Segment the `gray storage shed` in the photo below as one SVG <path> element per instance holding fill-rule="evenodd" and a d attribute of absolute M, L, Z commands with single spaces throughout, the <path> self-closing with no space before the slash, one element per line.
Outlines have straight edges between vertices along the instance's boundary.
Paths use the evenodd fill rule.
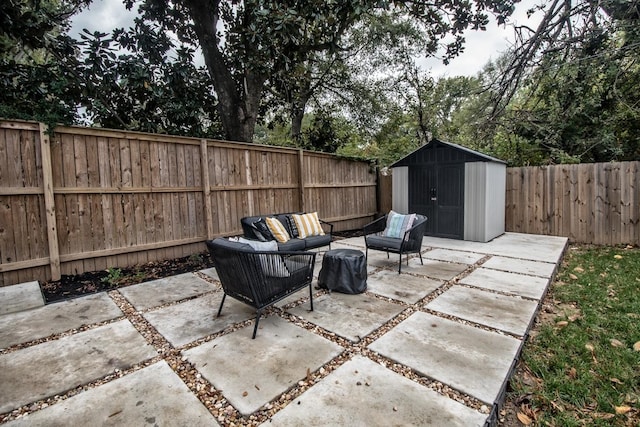
<path fill-rule="evenodd" d="M 482 242 L 487 242 L 504 233 L 505 229 L 506 163 L 500 160 L 455 144 L 433 139 L 427 144 L 391 165 L 393 175 L 392 202 L 393 210 L 400 213 L 418 213 L 428 216 L 428 227 L 425 235 Z"/>

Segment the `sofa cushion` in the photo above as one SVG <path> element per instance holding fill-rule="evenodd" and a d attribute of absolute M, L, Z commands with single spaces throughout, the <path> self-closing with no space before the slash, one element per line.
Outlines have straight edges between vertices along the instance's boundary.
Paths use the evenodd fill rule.
<path fill-rule="evenodd" d="M 306 247 L 305 240 L 295 238 L 282 243 L 278 242 L 278 247 L 280 251 L 304 251 Z"/>
<path fill-rule="evenodd" d="M 317 212 L 299 215 L 294 213 L 292 216 L 296 224 L 300 238 L 306 238 L 310 236 L 319 236 L 325 234 L 320 223 Z"/>
<path fill-rule="evenodd" d="M 287 215 L 286 218 L 286 225 L 288 229 L 291 238 L 297 238 L 299 237 L 299 233 L 295 220 L 294 220 L 292 215 Z"/>
<path fill-rule="evenodd" d="M 261 241 L 270 241 L 275 239 L 268 226 L 264 218 L 259 218 L 250 224 L 255 234 L 257 239 Z"/>
<path fill-rule="evenodd" d="M 367 247 L 378 249 L 383 249 L 387 248 L 399 251 L 402 245 L 402 239 L 383 236 L 374 235 L 366 236 L 366 241 Z"/>
<path fill-rule="evenodd" d="M 215 243 L 217 245 L 230 250 L 242 250 L 252 252 L 254 251 L 253 247 L 245 243 L 240 242 L 236 240 L 230 240 L 223 238 L 217 238 L 214 240 L 210 240 L 206 241 L 207 246 L 210 246 Z"/>
<path fill-rule="evenodd" d="M 289 234 L 284 226 L 277 218 L 273 217 L 266 217 L 265 220 L 267 224 L 269 229 L 276 240 L 281 243 L 287 242 L 290 238 Z"/>
<path fill-rule="evenodd" d="M 320 236 L 311 236 L 304 239 L 305 243 L 305 248 L 308 249 L 331 245 L 331 235 L 322 235 Z"/>

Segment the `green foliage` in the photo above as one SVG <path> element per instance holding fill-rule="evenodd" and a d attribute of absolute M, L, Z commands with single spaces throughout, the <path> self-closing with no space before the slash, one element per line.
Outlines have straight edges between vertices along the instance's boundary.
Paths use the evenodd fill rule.
<path fill-rule="evenodd" d="M 107 269 L 108 275 L 102 278 L 101 281 L 110 285 L 111 286 L 116 286 L 127 276 L 125 276 L 120 268 L 110 268 L 108 270 Z"/>
<path fill-rule="evenodd" d="M 523 361 L 536 380 L 515 381 L 515 394 L 529 397 L 532 410 L 539 413 L 538 423 L 557 425 L 636 425 L 640 419 L 637 410 L 616 414 L 616 408 L 636 406 L 640 398 L 640 353 L 632 346 L 640 341 L 640 330 L 637 326 L 640 309 L 640 294 L 636 291 L 640 280 L 640 250 L 627 248 L 587 248 L 571 247 L 552 289 L 555 318 L 545 324 L 530 339 L 523 350 Z"/>

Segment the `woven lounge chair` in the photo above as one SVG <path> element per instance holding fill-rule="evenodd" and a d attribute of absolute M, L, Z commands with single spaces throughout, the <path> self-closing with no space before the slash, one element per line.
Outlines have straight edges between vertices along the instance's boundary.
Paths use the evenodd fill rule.
<path fill-rule="evenodd" d="M 205 242 L 213 259 L 215 268 L 223 288 L 224 294 L 216 316 L 220 316 L 225 299 L 227 295 L 256 309 L 255 325 L 252 338 L 255 338 L 260 318 L 264 310 L 276 302 L 305 287 L 309 286 L 310 305 L 313 312 L 312 280 L 316 254 L 312 252 L 256 251 L 249 245 L 219 238 Z"/>
<path fill-rule="evenodd" d="M 382 235 L 387 225 L 387 215 L 386 215 L 364 226 L 363 233 L 365 237 L 367 259 L 369 249 L 387 252 L 388 257 L 390 252 L 399 254 L 399 263 L 398 272 L 401 273 L 402 259 L 402 254 L 407 254 L 407 266 L 408 264 L 408 254 L 415 253 L 419 254 L 422 265 L 423 261 L 421 254 L 421 249 L 423 237 L 426 231 L 427 223 L 427 218 L 421 215 L 417 215 L 412 227 L 407 230 L 401 238 L 389 237 Z"/>

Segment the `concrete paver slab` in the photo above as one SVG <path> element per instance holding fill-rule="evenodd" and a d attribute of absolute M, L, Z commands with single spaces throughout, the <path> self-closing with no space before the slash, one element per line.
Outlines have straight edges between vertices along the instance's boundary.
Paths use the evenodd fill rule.
<path fill-rule="evenodd" d="M 43 306 L 45 302 L 38 281 L 32 281 L 10 286 L 0 287 L 0 315 L 22 311 Z"/>
<path fill-rule="evenodd" d="M 43 343 L 11 353 L 0 355 L 0 413 L 7 412 L 28 403 L 60 393 L 102 377 L 112 372 L 117 368 L 123 370 L 158 354 L 126 319 L 53 341 Z"/>
<path fill-rule="evenodd" d="M 142 314 L 156 329 L 163 336 L 175 347 L 179 347 L 211 334 L 216 333 L 235 323 L 244 321 L 255 317 L 255 310 L 245 304 L 241 303 L 230 297 L 227 297 L 220 317 L 216 317 L 217 312 L 223 293 L 220 291 L 191 300 Z"/>
<path fill-rule="evenodd" d="M 0 348 L 6 348 L 12 345 L 31 341 L 87 325 L 117 318 L 123 315 L 121 311 L 106 293 L 99 293 L 93 295 L 56 303 L 31 310 L 7 314 L 0 317 Z"/>
<path fill-rule="evenodd" d="M 331 245 L 331 249 L 359 249 L 364 251 L 366 247 L 365 242 L 363 237 L 354 237 L 356 238 L 351 238 L 334 241 Z"/>
<path fill-rule="evenodd" d="M 455 427 L 483 426 L 487 416 L 478 412 L 408 379 L 362 356 L 356 356 L 333 372 L 325 379 L 305 392 L 262 426 L 321 426 L 325 425 L 342 426 L 354 426 L 425 425 Z"/>
<path fill-rule="evenodd" d="M 423 375 L 438 380 L 489 404 L 494 402 L 508 373 L 521 342 L 515 338 L 484 330 L 422 312 L 416 312 L 368 347 L 373 350 L 400 363 L 407 365 Z"/>
<path fill-rule="evenodd" d="M 557 265 L 553 263 L 525 260 L 498 256 L 494 256 L 482 265 L 485 268 L 511 272 L 538 276 L 540 277 L 551 278 Z"/>
<path fill-rule="evenodd" d="M 437 311 L 518 335 L 523 337 L 537 309 L 537 302 L 523 299 L 515 296 L 507 296 L 478 289 L 466 288 L 454 285 L 429 303 L 426 308 Z"/>
<path fill-rule="evenodd" d="M 460 280 L 460 283 L 526 297 L 536 299 L 540 299 L 543 295 L 549 281 L 547 278 L 537 277 L 483 268 L 478 268 L 472 272 L 467 276 Z"/>
<path fill-rule="evenodd" d="M 146 425 L 167 426 L 218 426 L 217 421 L 165 362 L 162 361 L 98 387 L 79 394 L 47 408 L 6 424 L 7 427 L 55 427 L 105 425 L 140 426 Z"/>
<path fill-rule="evenodd" d="M 277 316 L 271 316 L 261 320 L 260 324 L 266 325 L 258 333 L 255 340 L 251 339 L 252 326 L 247 327 L 220 337 L 192 349 L 183 352 L 184 356 L 218 389 L 223 391 L 224 396 L 242 414 L 249 414 L 257 410 L 305 378 L 308 370 L 313 372 L 342 352 L 342 347 L 289 322 Z"/>
<path fill-rule="evenodd" d="M 143 310 L 199 295 L 219 288 L 213 284 L 201 279 L 192 273 L 186 273 L 170 277 L 141 283 L 119 289 L 120 293 L 126 297 L 137 310 Z"/>
<path fill-rule="evenodd" d="M 456 251 L 452 250 L 436 248 L 423 253 L 423 258 L 428 259 L 458 263 L 472 265 L 470 264 L 474 264 L 484 257 L 486 255 L 470 252 Z"/>
<path fill-rule="evenodd" d="M 419 258 L 414 257 L 409 260 L 409 265 L 407 266 L 406 260 L 403 256 L 402 274 L 407 273 L 418 274 L 445 281 L 450 280 L 470 267 L 469 265 L 465 264 L 446 262 L 423 258 L 423 265 Z"/>
<path fill-rule="evenodd" d="M 330 294 L 325 294 L 314 300 L 314 312 L 309 311 L 305 304 L 290 309 L 287 311 L 356 343 L 405 309 L 400 305 L 381 300 L 369 295 L 363 294 L 351 295 L 334 292 Z"/>
<path fill-rule="evenodd" d="M 276 306 L 281 308 L 288 304 L 292 303 L 303 298 L 307 298 L 307 302 L 305 302 L 307 309 L 310 309 L 310 305 L 308 301 L 309 295 L 309 288 L 305 287 L 293 293 L 284 299 L 274 304 Z M 317 279 L 312 280 L 312 290 L 315 294 L 316 290 L 315 289 L 317 285 Z"/>
<path fill-rule="evenodd" d="M 425 236 L 423 243 L 431 247 L 435 247 L 467 251 L 540 261 L 546 262 L 557 263 L 562 255 L 568 239 L 563 237 L 534 235 L 530 234 L 514 233 L 509 232 L 498 237 L 489 242 L 485 243 L 439 238 L 429 236 Z"/>
<path fill-rule="evenodd" d="M 215 268 L 213 267 L 211 268 L 200 270 L 200 274 L 201 273 L 217 281 L 220 281 L 219 277 Z"/>
<path fill-rule="evenodd" d="M 367 290 L 376 294 L 405 302 L 409 304 L 414 304 L 441 286 L 444 282 L 426 278 L 403 274 L 399 275 L 397 271 L 383 270 L 368 277 L 367 282 L 368 286 Z"/>

